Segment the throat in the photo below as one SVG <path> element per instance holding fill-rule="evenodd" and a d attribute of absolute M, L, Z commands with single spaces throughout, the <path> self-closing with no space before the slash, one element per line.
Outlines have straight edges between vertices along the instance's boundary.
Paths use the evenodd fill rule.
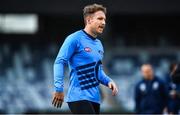
<path fill-rule="evenodd" d="M 83 29 L 83 32 L 87 35 L 93 40 L 95 40 L 97 36 L 97 35 L 91 32 L 86 30 L 86 29 L 87 28 Z"/>

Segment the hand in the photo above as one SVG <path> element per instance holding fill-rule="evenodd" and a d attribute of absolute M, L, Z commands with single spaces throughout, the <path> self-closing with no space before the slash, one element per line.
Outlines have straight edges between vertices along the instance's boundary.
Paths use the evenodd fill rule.
<path fill-rule="evenodd" d="M 112 94 L 113 96 L 117 95 L 118 91 L 118 89 L 116 85 L 113 81 L 112 81 L 108 83 L 108 87 L 112 90 Z"/>
<path fill-rule="evenodd" d="M 163 110 L 163 114 L 167 114 L 168 112 L 168 110 L 166 106 Z"/>
<path fill-rule="evenodd" d="M 62 104 L 64 100 L 64 93 L 62 92 L 55 92 L 54 91 L 52 104 L 54 107 L 61 108 Z"/>
<path fill-rule="evenodd" d="M 171 97 L 174 98 L 175 98 L 177 94 L 175 90 L 171 90 L 170 93 Z"/>

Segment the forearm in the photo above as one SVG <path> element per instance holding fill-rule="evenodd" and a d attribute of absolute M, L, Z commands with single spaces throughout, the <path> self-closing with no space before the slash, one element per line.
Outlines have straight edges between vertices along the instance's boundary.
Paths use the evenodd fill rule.
<path fill-rule="evenodd" d="M 135 111 L 136 113 L 140 113 L 140 108 L 141 96 L 139 88 L 139 85 L 136 85 L 134 94 L 135 106 Z"/>
<path fill-rule="evenodd" d="M 64 68 L 65 62 L 64 61 L 60 59 L 56 59 L 54 65 L 54 90 L 57 92 L 63 92 L 64 88 Z"/>
<path fill-rule="evenodd" d="M 107 76 L 103 76 L 103 79 L 101 81 L 102 84 L 106 86 L 108 86 L 109 82 L 113 81 L 111 78 L 106 75 Z"/>
<path fill-rule="evenodd" d="M 100 83 L 106 86 L 108 86 L 108 83 L 112 81 L 113 81 L 110 77 L 106 75 L 102 67 L 103 66 L 100 66 L 100 70 L 98 71 L 100 71 L 99 78 Z"/>

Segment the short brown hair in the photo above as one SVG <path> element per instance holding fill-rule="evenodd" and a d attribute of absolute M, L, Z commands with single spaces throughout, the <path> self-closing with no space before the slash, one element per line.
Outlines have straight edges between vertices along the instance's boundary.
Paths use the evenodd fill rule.
<path fill-rule="evenodd" d="M 94 4 L 88 5 L 84 7 L 83 12 L 84 20 L 86 16 L 87 18 L 87 16 L 92 14 L 98 11 L 103 11 L 106 15 L 106 9 L 103 5 L 97 4 L 96 3 Z"/>

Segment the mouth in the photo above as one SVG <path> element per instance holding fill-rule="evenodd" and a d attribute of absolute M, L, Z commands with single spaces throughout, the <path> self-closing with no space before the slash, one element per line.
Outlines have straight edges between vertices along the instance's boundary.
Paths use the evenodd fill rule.
<path fill-rule="evenodd" d="M 99 26 L 99 28 L 103 30 L 104 28 L 104 26 Z"/>

